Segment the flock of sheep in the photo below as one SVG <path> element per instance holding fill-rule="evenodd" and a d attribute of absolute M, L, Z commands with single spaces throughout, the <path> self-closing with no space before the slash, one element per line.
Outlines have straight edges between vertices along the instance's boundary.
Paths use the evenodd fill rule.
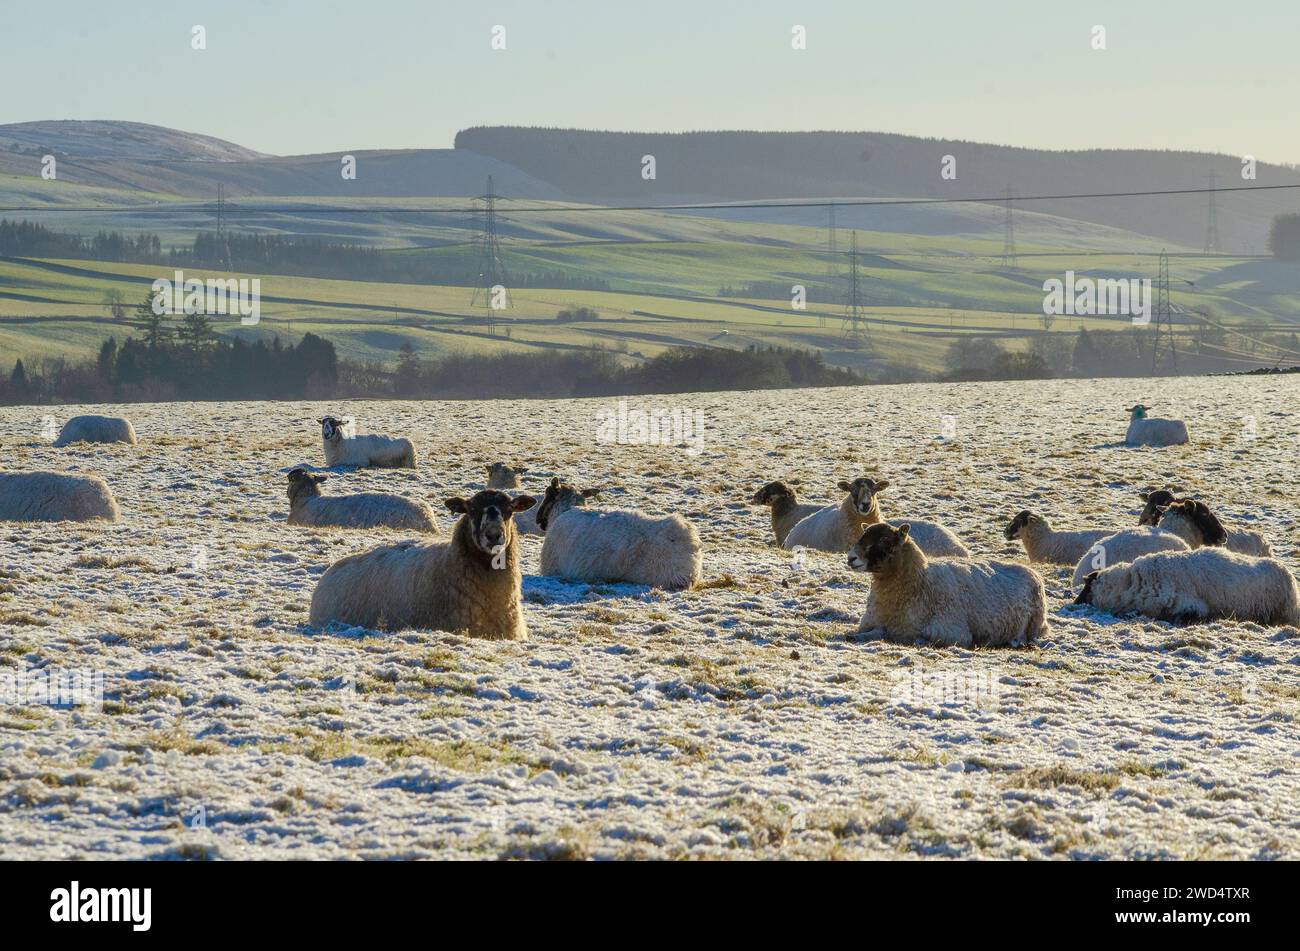
<path fill-rule="evenodd" d="M 355 625 L 376 629 L 422 628 L 461 631 L 484 638 L 520 639 L 526 636 L 517 539 L 520 534 L 542 534 L 541 573 L 590 583 L 625 582 L 672 590 L 689 589 L 702 579 L 702 548 L 696 529 L 678 514 L 665 517 L 589 506 L 598 489 L 578 489 L 552 477 L 539 504 L 533 495 L 513 495 L 527 470 L 496 463 L 487 467 L 487 487 L 468 498 L 450 497 L 443 504 L 456 518 L 447 541 L 385 545 L 344 557 L 322 574 L 311 599 L 310 623 Z M 769 508 L 776 545 L 788 550 L 812 549 L 846 556 L 849 567 L 873 575 L 860 629 L 896 642 L 971 646 L 1028 645 L 1048 631 L 1044 580 L 1024 564 L 973 558 L 958 536 L 940 524 L 914 519 L 883 519 L 879 499 L 889 481 L 863 477 L 837 483 L 843 500 L 832 506 L 804 505 L 784 482 L 770 482 L 749 501 Z M 1137 527 L 1056 532 L 1042 516 L 1023 510 L 1005 528 L 1006 539 L 1020 539 L 1031 563 L 1073 566 L 1077 601 L 1117 615 L 1133 613 L 1182 624 L 1222 618 L 1300 627 L 1300 588 L 1259 533 L 1226 529 L 1205 503 L 1161 490 L 1144 495 Z M 428 504 L 388 493 L 322 494 L 324 476 L 296 467 L 288 473 L 289 524 L 315 527 L 390 528 L 441 535 L 438 517 Z M 0 474 L 0 519 L 38 521 L 117 519 L 120 512 L 109 488 L 99 477 L 30 472 Z M 329 416 L 318 419 L 327 467 L 415 468 L 415 451 L 410 439 L 351 434 L 345 421 Z M 137 442 L 129 420 L 84 415 L 69 421 L 55 442 Z M 1148 418 L 1142 405 L 1130 409 L 1129 443 L 1167 446 L 1188 441 L 1183 422 Z"/>

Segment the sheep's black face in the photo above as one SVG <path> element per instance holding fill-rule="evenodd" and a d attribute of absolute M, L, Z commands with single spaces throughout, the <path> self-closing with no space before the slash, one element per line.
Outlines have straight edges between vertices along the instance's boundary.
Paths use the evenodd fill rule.
<path fill-rule="evenodd" d="M 1094 570 L 1085 576 L 1083 588 L 1073 603 L 1078 604 L 1093 604 L 1093 589 L 1094 583 L 1100 572 Z"/>
<path fill-rule="evenodd" d="M 908 536 L 909 526 L 905 524 L 896 529 L 886 523 L 879 523 L 867 527 L 848 555 L 848 564 L 854 571 L 879 572 L 896 553 Z"/>
<path fill-rule="evenodd" d="M 1164 511 L 1161 522 L 1166 518 L 1173 519 L 1181 518 L 1192 526 L 1202 539 L 1203 544 L 1211 546 L 1225 545 L 1227 538 L 1227 533 L 1223 526 L 1204 503 L 1188 499 L 1174 500 Z"/>
<path fill-rule="evenodd" d="M 343 421 L 331 416 L 327 416 L 318 421 L 321 425 L 323 438 L 327 441 L 334 441 L 342 437 Z"/>
<path fill-rule="evenodd" d="M 853 500 L 853 505 L 858 514 L 865 515 L 870 513 L 873 506 L 875 494 L 886 489 L 890 483 L 886 480 L 877 481 L 866 477 L 860 477 L 852 482 L 842 481 L 838 482 L 838 488 L 850 494 Z"/>
<path fill-rule="evenodd" d="M 1145 504 L 1143 511 L 1140 516 L 1138 525 L 1157 526 L 1165 509 L 1175 500 L 1173 493 L 1166 490 L 1159 490 L 1148 494 L 1142 493 L 1141 497 Z"/>
<path fill-rule="evenodd" d="M 544 533 L 555 517 L 576 506 L 585 506 L 586 500 L 599 494 L 600 489 L 586 489 L 579 491 L 571 485 L 562 482 L 557 478 L 553 478 L 547 489 L 538 511 L 536 520 L 539 527 Z"/>
<path fill-rule="evenodd" d="M 793 500 L 794 492 L 782 482 L 777 481 L 769 483 L 755 493 L 751 500 L 751 504 L 771 506 L 786 498 Z"/>
<path fill-rule="evenodd" d="M 462 498 L 447 499 L 445 503 L 449 510 L 467 516 L 471 544 L 485 555 L 494 555 L 503 550 L 514 538 L 512 519 L 514 513 L 526 510 L 536 504 L 532 496 L 522 495 L 513 499 L 505 493 L 497 490 L 482 490 L 467 501 Z"/>
<path fill-rule="evenodd" d="M 1019 537 L 1021 532 L 1035 516 L 1027 510 L 1021 510 L 1008 525 L 1005 530 L 1005 537 L 1009 540 L 1013 540 Z"/>

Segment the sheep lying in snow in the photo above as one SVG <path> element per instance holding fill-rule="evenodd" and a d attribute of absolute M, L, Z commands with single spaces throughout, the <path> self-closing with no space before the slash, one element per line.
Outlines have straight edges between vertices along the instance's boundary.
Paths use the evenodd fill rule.
<path fill-rule="evenodd" d="M 1216 546 L 1189 551 L 1148 554 L 1131 562 L 1088 574 L 1075 603 L 1089 604 L 1115 616 L 1135 612 L 1157 619 L 1179 623 L 1192 623 L 1220 619 L 1251 621 L 1263 624 L 1300 626 L 1300 591 L 1293 576 L 1283 564 L 1275 560 L 1234 554 Z"/>
<path fill-rule="evenodd" d="M 1126 529 L 1099 540 L 1079 561 L 1073 575 L 1072 584 L 1076 587 L 1082 584 L 1087 574 L 1107 567 L 1130 562 L 1143 555 L 1164 551 L 1186 551 L 1191 548 L 1181 538 L 1155 527 L 1145 526 L 1133 529 Z"/>
<path fill-rule="evenodd" d="M 137 437 L 131 422 L 125 418 L 94 415 L 82 415 L 71 418 L 63 425 L 57 438 L 52 445 L 57 448 L 79 442 L 96 443 L 115 443 L 120 442 L 132 445 L 137 444 Z"/>
<path fill-rule="evenodd" d="M 1113 530 L 1095 530 L 1053 531 L 1045 518 L 1026 510 L 1021 510 L 1004 530 L 1007 540 L 1020 539 L 1031 562 L 1072 565 L 1077 563 L 1097 542 L 1113 534 Z"/>
<path fill-rule="evenodd" d="M 554 477 L 548 487 L 536 519 L 546 535 L 541 554 L 541 574 L 590 582 L 625 582 L 671 590 L 689 588 L 700 581 L 702 574 L 701 542 L 694 527 L 677 514 L 657 519 L 640 512 L 586 509 L 585 502 L 599 491 L 590 489 L 579 491 Z"/>
<path fill-rule="evenodd" d="M 118 506 L 107 484 L 100 477 L 70 475 L 44 471 L 0 473 L 0 521 L 39 521 L 43 522 L 100 520 L 117 521 L 120 517 Z"/>
<path fill-rule="evenodd" d="M 330 467 L 341 466 L 388 468 L 415 468 L 415 456 L 413 444 L 409 439 L 374 435 L 345 436 L 343 431 L 345 422 L 328 415 L 318 420 L 322 428 L 322 436 L 326 465 Z"/>
<path fill-rule="evenodd" d="M 1258 557 L 1272 557 L 1273 552 L 1267 539 L 1258 532 L 1226 529 L 1203 503 L 1176 499 L 1172 493 L 1164 489 L 1141 496 L 1146 505 L 1139 519 L 1139 524 L 1148 525 L 1159 524 L 1160 528 L 1182 538 L 1192 548 L 1222 545 L 1232 552 Z M 1169 508 L 1180 504 L 1180 511 L 1170 515 Z"/>
<path fill-rule="evenodd" d="M 376 548 L 343 558 L 329 567 L 318 583 L 311 599 L 310 624 L 321 625 L 334 621 L 372 628 L 393 630 L 420 628 L 459 632 L 490 639 L 524 639 L 527 633 L 520 599 L 521 575 L 512 514 L 530 508 L 536 500 L 523 494 L 515 499 L 497 490 L 483 490 L 470 499 L 448 498 L 445 504 L 450 511 L 461 514 L 449 542 L 420 545 L 411 542 Z"/>
<path fill-rule="evenodd" d="M 1126 411 L 1132 413 L 1125 440 L 1128 445 L 1166 446 L 1184 444 L 1189 441 L 1186 425 L 1182 420 L 1153 418 L 1146 417 L 1148 407 L 1138 404 Z"/>
<path fill-rule="evenodd" d="M 486 466 L 487 476 L 486 487 L 490 489 L 518 489 L 522 486 L 521 476 L 530 471 L 524 467 L 516 469 L 502 462 L 495 462 Z M 527 535 L 544 535 L 543 531 L 537 524 L 536 518 L 539 508 L 535 508 L 517 514 L 515 521 L 516 532 Z"/>
<path fill-rule="evenodd" d="M 772 527 L 778 546 L 783 546 L 788 533 L 798 522 L 821 509 L 820 505 L 808 503 L 799 504 L 794 490 L 781 481 L 774 481 L 769 483 L 756 492 L 750 501 L 754 505 L 764 505 L 770 507 Z"/>
<path fill-rule="evenodd" d="M 962 559 L 941 559 L 931 563 L 910 537 L 908 523 L 896 527 L 881 523 L 868 527 L 847 557 L 851 569 L 872 573 L 872 583 L 859 631 L 883 630 L 885 640 L 908 644 L 919 640 L 942 645 L 971 646 L 1029 645 L 1049 630 L 1045 621 L 1047 608 L 1043 580 L 1031 569 L 1020 564 Z"/>
<path fill-rule="evenodd" d="M 294 468 L 288 475 L 288 493 L 290 504 L 288 524 L 313 527 L 373 528 L 384 527 L 436 533 L 439 529 L 436 517 L 429 504 L 392 494 L 378 493 L 362 493 L 344 496 L 324 496 L 318 487 L 328 476 L 310 474 L 300 468 Z"/>
<path fill-rule="evenodd" d="M 787 534 L 783 547 L 790 550 L 799 547 L 844 554 L 856 543 L 865 527 L 882 521 L 876 495 L 891 484 L 887 481 L 861 477 L 852 482 L 840 481 L 837 487 L 848 494 L 839 505 L 824 508 L 798 522 Z M 897 526 L 906 521 L 911 527 L 911 540 L 929 557 L 967 557 L 969 552 L 959 539 L 947 529 L 935 523 L 908 519 L 891 519 L 888 524 Z"/>
<path fill-rule="evenodd" d="M 488 476 L 487 481 L 487 488 L 500 490 L 511 489 L 517 489 L 521 487 L 521 476 L 530 471 L 524 467 L 516 469 L 502 462 L 495 462 L 486 466 Z"/>

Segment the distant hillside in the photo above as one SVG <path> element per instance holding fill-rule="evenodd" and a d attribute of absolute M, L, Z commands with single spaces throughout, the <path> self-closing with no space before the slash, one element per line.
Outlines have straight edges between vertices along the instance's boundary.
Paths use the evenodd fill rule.
<path fill-rule="evenodd" d="M 488 174 L 494 176 L 496 188 L 504 194 L 539 199 L 558 199 L 567 197 L 556 188 L 494 158 L 462 150 L 348 150 L 358 161 L 356 180 L 344 180 L 340 174 L 342 153 L 282 157 L 270 156 L 218 139 L 137 123 L 56 121 L 0 125 L 0 174 L 39 176 L 41 155 L 56 155 L 59 181 L 79 185 L 130 190 L 211 199 L 220 183 L 234 196 L 419 197 L 464 197 L 482 194 Z"/>
<path fill-rule="evenodd" d="M 493 156 L 588 202 L 738 201 L 783 197 L 999 197 L 1009 186 L 1019 194 L 1116 192 L 1206 187 L 1212 170 L 1220 184 L 1300 184 L 1300 170 L 1260 163 L 1256 183 L 1241 182 L 1239 157 L 1204 153 L 1139 150 L 1049 151 L 879 133 L 811 132 L 705 132 L 658 134 L 483 126 L 459 132 L 455 147 Z M 1034 202 L 1032 210 L 1155 236 L 1195 248 L 1204 244 L 1207 200 L 1199 195 L 1155 198 Z M 1300 194 L 1275 192 L 1258 195 L 1218 194 L 1219 229 L 1225 250 L 1261 252 L 1273 214 L 1300 209 Z M 943 182 L 938 172 L 944 154 L 957 157 L 957 180 Z M 647 154 L 656 156 L 656 180 L 641 179 L 641 158 Z M 788 214 L 764 211 L 755 215 L 770 220 L 790 221 Z M 859 212 L 854 224 L 872 227 L 860 218 L 882 213 Z"/>

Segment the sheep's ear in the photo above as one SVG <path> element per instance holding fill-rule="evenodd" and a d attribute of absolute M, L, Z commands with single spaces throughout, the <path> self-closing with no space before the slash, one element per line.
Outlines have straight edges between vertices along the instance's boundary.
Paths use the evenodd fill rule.
<path fill-rule="evenodd" d="M 468 503 L 464 498 L 458 497 L 452 497 L 444 500 L 444 504 L 448 510 L 455 513 L 464 514 L 468 512 L 469 508 Z"/>
<path fill-rule="evenodd" d="M 558 477 L 553 477 L 549 486 L 553 489 L 558 490 L 560 485 L 560 481 Z"/>
<path fill-rule="evenodd" d="M 327 480 L 330 477 L 327 475 L 314 475 L 310 478 L 315 482 L 319 484 Z"/>
<path fill-rule="evenodd" d="M 888 480 L 880 480 L 879 482 L 875 482 L 873 486 L 873 491 L 878 492 L 882 491 L 889 487 L 890 483 Z"/>
<path fill-rule="evenodd" d="M 517 474 L 521 474 L 520 475 L 528 473 L 530 470 L 526 467 L 522 467 L 515 470 Z"/>
<path fill-rule="evenodd" d="M 294 468 L 286 475 L 290 479 L 297 479 L 302 477 L 305 473 L 302 468 Z"/>
<path fill-rule="evenodd" d="M 592 498 L 598 496 L 602 490 L 598 488 L 588 488 L 581 491 L 583 498 Z"/>
<path fill-rule="evenodd" d="M 903 523 L 897 527 L 898 536 L 901 538 L 905 538 L 909 535 L 910 529 L 910 523 Z"/>
<path fill-rule="evenodd" d="M 513 499 L 512 504 L 512 511 L 516 513 L 525 511 L 533 507 L 537 503 L 535 497 L 528 495 L 521 495 Z"/>
<path fill-rule="evenodd" d="M 840 480 L 837 484 L 837 486 L 840 490 L 848 492 L 852 490 L 851 484 L 845 480 Z"/>
<path fill-rule="evenodd" d="M 1140 498 L 1144 503 L 1149 501 L 1150 495 L 1151 494 L 1143 492 L 1144 493 L 1139 493 Z"/>

